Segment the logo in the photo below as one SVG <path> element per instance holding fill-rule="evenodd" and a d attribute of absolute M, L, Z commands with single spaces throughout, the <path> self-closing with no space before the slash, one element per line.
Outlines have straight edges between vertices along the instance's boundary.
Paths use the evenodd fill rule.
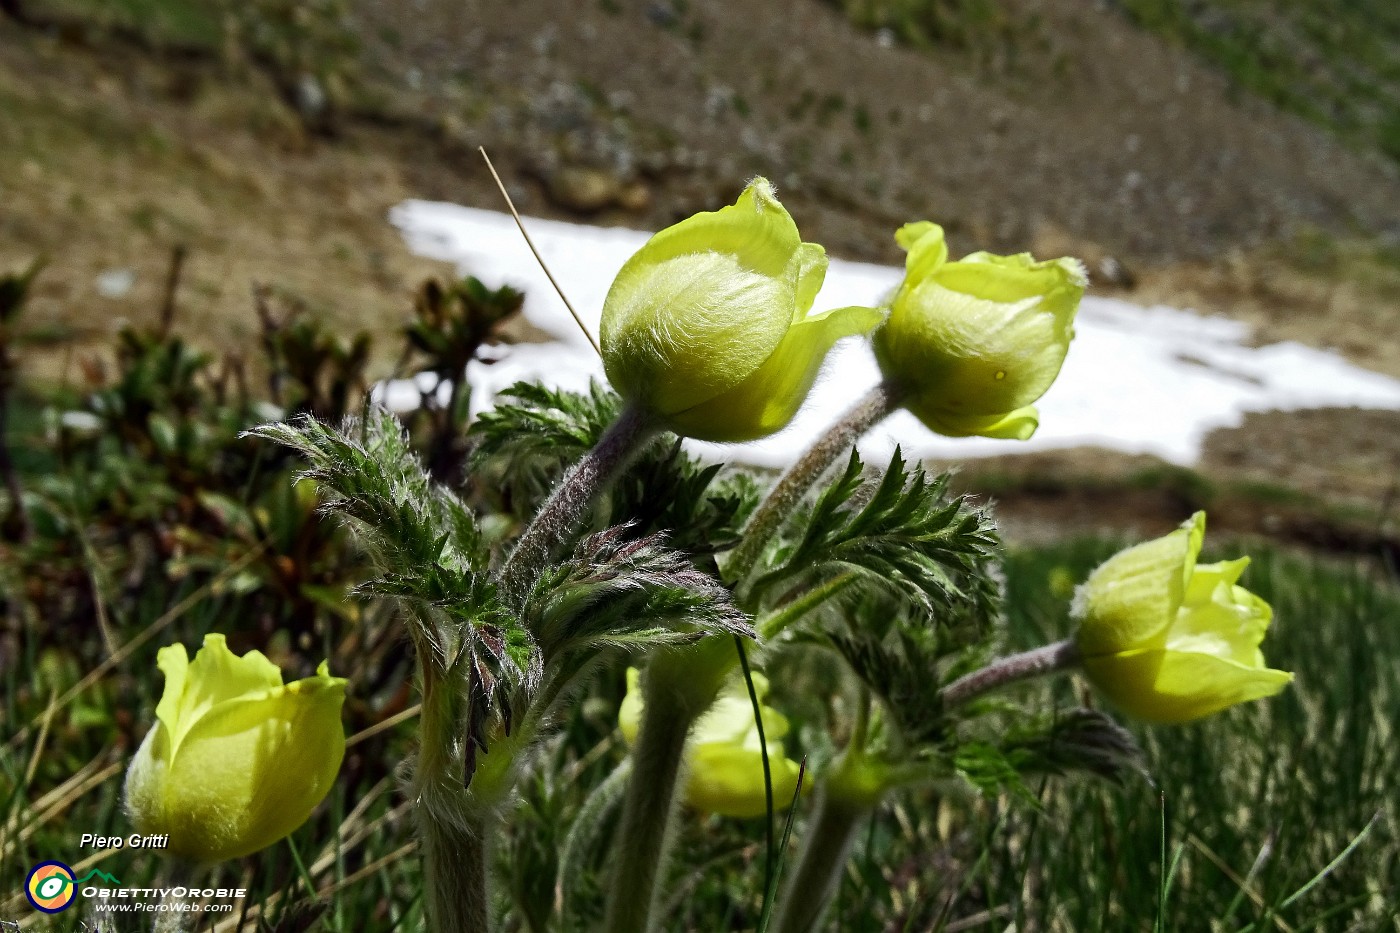
<path fill-rule="evenodd" d="M 118 879 L 95 868 L 81 879 L 76 879 L 71 868 L 62 862 L 46 860 L 32 868 L 26 879 L 25 890 L 26 897 L 34 908 L 45 913 L 58 913 L 70 906 L 75 898 L 79 886 L 96 876 L 108 884 L 119 885 Z"/>
<path fill-rule="evenodd" d="M 47 913 L 57 913 L 70 906 L 76 895 L 76 882 L 72 870 L 65 864 L 54 860 L 37 864 L 30 872 L 26 880 L 25 893 L 30 902 L 37 910 Z"/>

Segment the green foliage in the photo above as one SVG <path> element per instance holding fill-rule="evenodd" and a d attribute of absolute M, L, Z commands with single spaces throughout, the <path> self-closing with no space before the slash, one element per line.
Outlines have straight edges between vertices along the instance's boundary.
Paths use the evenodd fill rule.
<path fill-rule="evenodd" d="M 226 21 L 231 21 L 237 39 L 254 54 L 273 63 L 282 74 L 293 76 L 301 74 L 313 75 L 323 80 L 345 79 L 350 76 L 352 59 L 361 44 L 349 21 L 350 9 L 346 0 L 224 0 Z"/>
<path fill-rule="evenodd" d="M 628 526 L 617 526 L 582 540 L 568 560 L 545 571 L 527 600 L 524 612 L 548 659 L 571 653 L 689 643 L 705 633 L 754 637 L 748 619 L 731 604 L 728 591 L 711 576 L 695 570 L 686 554 L 663 547 L 660 535 L 632 538 Z"/>
<path fill-rule="evenodd" d="M 493 410 L 482 414 L 469 431 L 474 447 L 469 466 L 478 482 L 496 490 L 500 507 L 519 518 L 532 517 L 568 464 L 582 456 L 597 440 L 621 411 L 621 398 L 594 382 L 587 395 L 551 390 L 535 384 L 520 383 L 501 393 Z"/>
<path fill-rule="evenodd" d="M 544 664 L 531 632 L 498 599 L 495 587 L 485 572 L 488 558 L 471 511 L 454 493 L 432 482 L 409 445 L 408 435 L 390 412 L 371 410 L 363 421 L 349 420 L 336 431 L 307 416 L 295 424 L 277 423 L 256 428 L 249 434 L 286 445 L 304 456 L 310 465 L 298 475 L 317 482 L 327 512 L 345 521 L 374 559 L 380 574 L 359 587 L 360 594 L 390 598 L 405 610 L 415 648 L 446 683 L 439 689 L 460 690 L 466 702 L 465 725 L 470 748 L 463 779 L 472 777 L 476 753 L 488 751 L 492 716 L 499 716 L 506 735 L 540 683 Z"/>
<path fill-rule="evenodd" d="M 533 515 L 569 464 L 594 445 L 621 410 L 621 398 L 595 383 L 587 394 L 558 391 L 522 382 L 501 393 L 493 411 L 483 413 L 469 433 L 475 444 L 470 464 L 475 482 L 494 491 L 502 508 L 521 519 Z M 712 555 L 733 546 L 743 523 L 759 501 L 759 487 L 751 474 L 718 464 L 704 465 L 684 452 L 675 438 L 661 438 L 646 447 L 597 505 L 591 527 L 594 531 L 630 522 L 633 535 L 665 533 L 669 544 L 713 569 Z"/>
<path fill-rule="evenodd" d="M 63 15 L 76 15 L 101 27 L 133 30 L 157 45 L 218 46 L 222 32 L 219 6 L 198 0 L 41 0 L 40 3 L 26 2 L 26 10 L 32 16 L 53 11 Z"/>
<path fill-rule="evenodd" d="M 360 550 L 317 511 L 315 484 L 289 481 L 300 459 L 291 451 L 239 435 L 251 426 L 292 409 L 334 419 L 362 405 L 369 350 L 367 337 L 339 338 L 295 304 L 274 314 L 276 293 L 263 289 L 257 297 L 264 328 L 261 342 L 217 355 L 194 348 L 164 320 L 160 331 L 125 329 L 117 335 L 111 372 L 95 363 L 86 366 L 87 394 L 25 395 L 24 419 L 5 435 L 24 452 L 14 479 L 21 492 L 0 491 L 0 518 L 13 500 L 25 502 L 30 534 L 0 539 L 0 649 L 8 658 L 16 641 L 26 646 L 23 665 L 46 658 L 87 671 L 183 600 L 205 593 L 181 620 L 173 636 L 190 643 L 214 626 L 276 658 L 310 669 L 327 655 L 337 673 L 351 666 L 359 698 L 350 704 L 352 726 L 404 689 L 402 637 L 383 625 L 380 604 L 358 605 L 348 597 L 369 572 Z M 527 666 L 530 647 L 486 619 L 475 619 L 482 648 Z M 16 723 L 38 714 L 49 695 L 23 688 L 7 711 Z M 451 579 L 413 580 L 415 594 L 436 586 L 451 610 L 459 609 Z M 115 712 L 107 698 L 83 718 L 112 734 Z M 31 273 L 3 280 L 8 307 L 19 307 L 22 281 Z M 250 371 L 267 373 L 266 392 L 260 397 L 245 376 Z M 415 438 L 429 450 L 439 443 L 430 423 Z M 434 518 L 460 522 L 466 516 L 459 504 Z M 153 671 L 152 658 L 138 653 L 132 670 Z M 475 673 L 458 657 L 460 676 L 482 678 Z M 20 377 L 22 368 L 6 365 L 3 375 Z M 123 714 L 127 729 L 144 722 Z"/>
<path fill-rule="evenodd" d="M 600 880 L 604 874 L 611 835 L 607 831 L 610 822 L 620 808 L 627 781 L 631 774 L 631 761 L 624 758 L 616 767 L 594 786 L 574 812 L 569 828 L 558 853 L 557 888 L 560 892 L 560 912 L 566 929 L 584 931 L 594 928 L 602 919 L 602 891 Z"/>
<path fill-rule="evenodd" d="M 455 283 L 444 284 L 432 278 L 420 287 L 414 299 L 414 319 L 404 329 L 409 358 L 422 358 L 422 372 L 435 375 L 438 381 L 431 391 L 421 392 L 421 408 L 410 418 L 410 429 L 426 419 L 435 440 L 425 452 L 430 474 L 443 481 L 458 482 L 467 453 L 466 432 L 470 397 L 463 374 L 484 345 L 495 338 L 499 327 L 518 314 L 524 303 L 524 294 L 506 285 L 493 291 L 472 276 Z M 438 399 L 444 382 L 450 387 L 445 403 Z"/>
<path fill-rule="evenodd" d="M 35 24 L 77 32 L 106 31 L 157 50 L 173 48 L 194 56 L 218 56 L 233 65 L 252 66 L 268 77 L 286 103 L 292 105 L 309 129 L 324 131 L 334 128 L 336 112 L 345 105 L 359 79 L 361 40 L 351 18 L 351 5 L 342 0 L 49 0 L 25 0 L 25 17 Z"/>
<path fill-rule="evenodd" d="M 1008 732 L 1003 744 L 1017 760 L 1017 769 L 1023 775 L 1046 774 L 1062 776 L 1076 772 L 1083 772 L 1118 785 L 1124 785 L 1130 776 L 1144 777 L 1148 775 L 1142 750 L 1133 734 L 1102 711 L 1088 708 L 1074 708 L 1055 712 L 1041 717 L 1043 722 Z"/>
<path fill-rule="evenodd" d="M 519 616 L 505 607 L 488 572 L 490 557 L 471 509 L 457 495 L 428 476 L 400 423 L 389 412 L 371 410 L 362 421 L 353 418 L 335 430 L 306 415 L 296 422 L 265 425 L 247 433 L 295 449 L 309 464 L 298 477 L 316 482 L 326 512 L 346 522 L 373 559 L 379 574 L 358 587 L 359 594 L 390 598 L 405 609 L 419 650 L 430 654 L 443 674 L 462 673 L 469 684 L 473 747 L 488 751 L 488 712 L 498 713 L 506 735 L 521 715 L 532 724 L 543 720 L 581 672 L 592 670 L 612 650 L 637 651 L 657 646 L 689 643 L 706 634 L 754 636 L 746 617 L 731 605 L 728 591 L 710 576 L 695 569 L 687 555 L 663 546 L 660 534 L 637 538 L 626 524 L 586 537 L 562 564 L 545 568 Z M 530 705 L 544 685 L 543 708 Z"/>
<path fill-rule="evenodd" d="M 907 470 L 902 454 L 896 450 L 887 470 L 877 480 L 866 483 L 859 455 L 853 450 L 845 471 L 821 493 L 794 544 L 777 552 L 775 566 L 759 577 L 753 589 L 761 594 L 781 582 L 854 570 L 896 591 L 929 615 L 968 601 L 984 611 L 991 609 L 997 598 L 996 584 L 989 572 L 999 543 L 989 516 L 963 498 L 947 495 L 948 476 L 931 478 L 921 469 Z"/>
<path fill-rule="evenodd" d="M 176 602 L 183 589 L 209 580 L 233 564 L 243 568 L 224 585 L 246 600 L 245 611 L 303 636 L 345 613 L 339 597 L 350 586 L 357 567 L 341 558 L 336 535 L 316 519 L 309 504 L 290 494 L 283 477 L 288 457 L 239 439 L 239 432 L 259 420 L 262 403 L 251 398 L 229 368 L 176 336 L 126 329 L 117 336 L 115 377 L 83 398 L 60 398 L 37 421 L 48 433 L 25 442 L 39 471 L 22 478 L 33 535 L 13 557 L 28 581 L 29 606 L 59 631 L 91 625 L 92 616 L 119 618 L 144 611 L 144 603 Z M 90 590 L 75 602 L 71 589 L 73 578 L 92 578 Z"/>
<path fill-rule="evenodd" d="M 1102 711 L 1086 708 L 1070 708 L 1042 714 L 999 731 L 994 741 L 972 740 L 958 746 L 954 757 L 957 773 L 989 796 L 1008 791 L 1026 805 L 1039 806 L 1028 782 L 1040 776 L 1088 775 L 1124 788 L 1131 777 L 1147 782 L 1148 774 L 1142 750 L 1133 734 Z"/>
<path fill-rule="evenodd" d="M 39 395 L 20 383 L 24 418 L 3 434 L 24 452 L 14 476 L 20 494 L 0 490 L 0 514 L 15 500 L 27 503 L 30 534 L 0 536 L 0 655 L 5 658 L 0 718 L 15 725 L 0 753 L 0 871 L 73 850 L 63 810 L 30 809 L 50 792 L 65 793 L 142 740 L 160 690 L 154 651 L 173 639 L 196 644 L 208 630 L 225 631 L 240 652 L 257 647 L 289 671 L 308 673 L 322 657 L 355 685 L 346 708 L 349 727 L 357 731 L 403 710 L 411 693 L 402 629 L 385 606 L 410 600 L 434 622 L 445 690 L 490 699 L 452 712 L 461 726 L 463 763 L 510 726 L 506 699 L 518 704 L 514 679 L 496 674 L 496 666 L 539 680 L 537 653 L 513 616 L 497 614 L 485 576 L 460 569 L 486 554 L 465 504 L 428 486 L 421 472 L 402 468 L 411 455 L 402 436 L 379 425 L 377 455 L 402 467 L 373 474 L 416 500 L 428 488 L 431 507 L 418 525 L 396 512 L 401 543 L 426 527 L 438 528 L 441 561 L 406 560 L 396 573 L 375 575 L 356 546 L 317 510 L 317 491 L 334 493 L 326 482 L 290 482 L 303 455 L 239 434 L 289 409 L 332 419 L 361 407 L 370 352 L 364 337 L 342 340 L 291 302 L 287 312 L 272 313 L 274 293 L 264 292 L 264 340 L 216 354 L 197 349 L 164 322 L 160 331 L 123 330 L 117 337 L 111 366 L 86 365 L 87 392 Z M 401 729 L 360 746 L 328 811 L 296 836 L 302 852 L 338 844 L 356 820 L 384 820 L 393 770 L 408 754 L 408 738 Z M 272 928 L 294 921 L 311 898 L 296 889 L 302 872 L 284 847 L 257 857 L 266 885 L 246 904 Z M 397 890 L 386 912 L 412 927 L 421 924 L 414 892 L 422 882 L 402 864 L 389 864 L 375 875 Z M 94 810 L 74 818 L 124 836 L 119 768 L 90 800 Z M 6 312 L 4 336 L 14 336 L 29 272 L 0 279 Z M 402 844 L 402 826 L 392 822 L 369 827 L 359 839 L 381 856 Z M 322 920 L 330 929 L 363 929 L 363 913 L 342 898 Z M 136 855 L 120 871 L 125 881 L 154 881 L 155 861 Z M 440 441 L 430 420 L 413 435 L 417 449 L 432 450 Z M 350 597 L 357 587 L 394 596 L 359 603 Z M 264 395 L 246 380 L 248 371 L 268 375 Z M 317 875 L 347 862 L 322 853 Z M 0 920 L 13 915 L 12 895 L 0 895 Z M 16 380 L 25 374 L 17 359 L 0 371 Z M 94 684 L 84 684 L 82 675 L 107 670 Z"/>
<path fill-rule="evenodd" d="M 639 459 L 614 486 L 608 518 L 609 522 L 631 521 L 639 533 L 664 533 L 671 544 L 714 573 L 713 555 L 736 545 L 744 521 L 761 500 L 761 489 L 753 474 L 719 464 L 703 465 L 682 451 L 679 439 L 669 445 L 654 447 L 650 455 Z"/>
<path fill-rule="evenodd" d="M 325 509 L 348 522 L 382 567 L 394 574 L 425 574 L 424 583 L 434 589 L 444 584 L 435 572 L 464 577 L 484 569 L 487 558 L 472 514 L 455 494 L 431 482 L 409 444 L 408 435 L 390 412 L 372 409 L 364 420 L 348 419 L 340 429 L 333 429 L 308 416 L 292 424 L 280 422 L 252 429 L 248 434 L 283 444 L 302 454 L 310 465 L 298 476 L 315 480 L 325 499 Z M 423 570 L 424 563 L 436 569 Z"/>
<path fill-rule="evenodd" d="M 1174 0 L 1117 0 L 1120 7 L 1142 27 L 1173 38 L 1222 69 L 1239 85 L 1280 107 L 1400 159 L 1400 142 L 1395 133 L 1400 124 L 1400 60 L 1394 52 L 1400 40 L 1400 8 L 1387 0 L 1312 0 L 1306 3 L 1286 3 L 1279 0 L 1237 0 L 1208 4 Z"/>
<path fill-rule="evenodd" d="M 944 684 L 932 666 L 924 667 L 921 662 L 930 661 L 933 653 L 914 636 L 904 632 L 896 632 L 884 639 L 858 629 L 851 632 L 833 631 L 826 634 L 826 641 L 841 656 L 857 679 L 882 703 L 890 724 L 897 732 L 892 738 L 905 748 L 924 746 L 932 749 L 947 738 L 949 725 L 944 717 L 939 691 Z"/>
<path fill-rule="evenodd" d="M 500 325 L 518 313 L 523 306 L 525 294 L 509 286 L 492 290 L 475 277 L 470 276 L 458 282 L 445 284 L 435 279 L 426 280 L 419 289 L 414 302 L 415 319 L 406 326 L 405 334 L 412 348 L 427 359 L 425 370 L 445 379 L 457 380 L 483 344 L 489 340 Z"/>
<path fill-rule="evenodd" d="M 369 361 L 371 338 L 367 332 L 362 331 L 347 339 L 331 331 L 323 321 L 307 314 L 304 308 L 295 304 L 280 316 L 273 311 L 269 290 L 257 289 L 257 309 L 268 370 L 269 393 L 272 402 L 290 413 L 310 412 L 336 422 L 350 414 L 356 401 L 366 393 L 366 371 Z"/>
<path fill-rule="evenodd" d="M 34 261 L 27 270 L 21 273 L 7 273 L 0 276 L 0 344 L 8 343 L 11 338 L 9 328 L 13 327 L 28 296 L 29 290 L 43 265 L 42 261 Z"/>
<path fill-rule="evenodd" d="M 28 296 L 29 289 L 43 263 L 35 261 L 26 272 L 0 274 L 0 480 L 3 484 L 7 500 L 4 512 L 0 512 L 0 539 L 21 539 L 27 536 L 29 527 L 21 489 L 9 448 L 9 414 L 11 394 L 17 383 L 17 362 L 11 350 L 16 337 L 15 326 Z"/>

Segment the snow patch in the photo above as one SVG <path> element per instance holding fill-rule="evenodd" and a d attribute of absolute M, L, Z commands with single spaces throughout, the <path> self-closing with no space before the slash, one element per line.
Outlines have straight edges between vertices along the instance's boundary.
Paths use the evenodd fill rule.
<path fill-rule="evenodd" d="M 1205 436 L 1214 429 L 1239 426 L 1246 412 L 1333 407 L 1400 409 L 1400 381 L 1354 366 L 1335 353 L 1288 342 L 1251 348 L 1249 328 L 1240 322 L 1162 306 L 1144 307 L 1109 298 L 1085 297 L 1076 324 L 1076 336 L 1059 378 L 1038 404 L 1042 424 L 1034 437 L 1027 442 L 934 436 L 911 415 L 900 411 L 874 430 L 860 446 L 867 458 L 886 459 L 896 443 L 911 457 L 960 458 L 1092 445 L 1157 456 L 1188 467 L 1198 461 Z M 449 262 L 493 286 L 508 284 L 525 291 L 524 316 L 556 341 L 499 348 L 492 362 L 475 361 L 468 367 L 473 413 L 489 407 L 496 394 L 516 381 L 531 380 L 562 389 L 585 389 L 590 379 L 604 380 L 601 364 L 537 264 L 508 214 L 437 202 L 409 200 L 392 209 L 390 219 L 416 254 Z M 651 235 L 645 232 L 524 217 L 532 239 L 579 314 L 595 335 L 608 287 L 621 266 Z M 686 442 L 700 455 L 776 467 L 787 464 L 880 377 L 867 342 L 850 338 L 837 345 L 802 412 L 786 430 L 745 446 Z M 902 268 L 833 259 L 813 310 L 877 303 L 900 284 Z M 377 389 L 393 408 L 417 405 L 420 385 L 404 380 Z"/>

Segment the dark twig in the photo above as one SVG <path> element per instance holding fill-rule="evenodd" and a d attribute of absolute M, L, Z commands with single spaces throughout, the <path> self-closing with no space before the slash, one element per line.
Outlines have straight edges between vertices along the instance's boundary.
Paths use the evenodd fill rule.
<path fill-rule="evenodd" d="M 177 294 L 183 268 L 187 255 L 187 248 L 182 243 L 172 248 L 171 257 L 160 314 L 159 336 L 162 340 L 168 337 L 172 328 L 177 308 Z"/>

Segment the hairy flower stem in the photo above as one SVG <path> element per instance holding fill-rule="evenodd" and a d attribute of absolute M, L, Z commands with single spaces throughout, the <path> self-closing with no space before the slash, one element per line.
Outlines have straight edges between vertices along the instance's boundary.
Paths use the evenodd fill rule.
<path fill-rule="evenodd" d="M 1079 665 L 1081 656 L 1074 640 L 1066 640 L 1035 649 L 997 659 L 984 668 L 965 675 L 943 689 L 940 694 L 946 709 L 968 702 L 982 694 L 1012 683 L 1072 668 Z"/>
<path fill-rule="evenodd" d="M 791 876 L 770 928 L 775 933 L 811 933 L 817 929 L 826 907 L 837 889 L 857 829 L 873 811 L 875 805 L 867 800 L 855 800 L 836 794 L 828 787 L 821 790 L 804 833 L 804 840 L 795 871 Z"/>
<path fill-rule="evenodd" d="M 659 881 L 664 879 L 679 797 L 676 790 L 681 777 L 684 748 L 693 723 L 712 703 L 735 660 L 733 646 L 727 639 L 709 638 L 692 649 L 655 652 L 644 676 L 645 701 L 639 732 L 632 752 L 633 768 L 624 799 L 607 902 L 605 928 L 610 933 L 648 933 L 654 928 L 660 891 Z"/>
<path fill-rule="evenodd" d="M 189 887 L 200 887 L 206 879 L 208 868 L 182 857 L 169 856 L 157 876 L 156 887 L 166 892 L 161 899 L 158 912 L 152 924 L 152 933 L 187 933 L 194 928 L 192 908 L 195 899 L 188 894 Z M 187 893 L 181 896 L 174 895 L 176 889 L 185 889 Z"/>
<path fill-rule="evenodd" d="M 490 809 L 483 807 L 463 773 L 463 759 L 458 746 L 462 698 L 454 695 L 437 666 L 424 653 L 429 648 L 419 642 L 423 700 L 420 724 L 420 741 L 412 789 L 415 814 L 421 840 L 426 928 L 429 933 L 488 930 L 489 902 L 487 878 Z"/>
<path fill-rule="evenodd" d="M 738 546 L 731 552 L 723 571 L 726 580 L 740 587 L 755 567 L 766 545 L 805 495 L 821 478 L 831 466 L 855 441 L 898 408 L 902 397 L 897 386 L 883 381 L 863 397 L 798 459 L 781 477 L 751 517 Z"/>
<path fill-rule="evenodd" d="M 417 810 L 423 855 L 426 928 L 431 933 L 455 933 L 459 931 L 480 931 L 484 933 L 489 930 L 489 908 L 487 878 L 489 829 L 484 815 L 475 814 L 455 822 L 438 818 L 427 808 L 420 805 Z"/>
<path fill-rule="evenodd" d="M 634 771 L 628 787 L 618 838 L 620 842 L 608 901 L 606 929 L 611 933 L 647 933 L 653 926 L 659 877 L 664 877 L 685 742 L 693 722 L 711 706 L 725 677 L 736 666 L 737 656 L 722 639 L 709 639 L 691 652 L 656 655 L 648 671 L 641 728 L 633 751 Z M 857 403 L 784 474 L 750 520 L 743 539 L 726 564 L 723 575 L 731 582 L 742 584 L 782 521 L 849 445 L 899 407 L 899 392 L 889 383 L 881 383 Z M 768 635 L 850 583 L 840 577 L 788 614 L 779 613 L 763 628 Z M 744 590 L 740 585 L 735 601 L 749 611 Z"/>
<path fill-rule="evenodd" d="M 650 415 L 636 406 L 628 405 L 589 452 L 568 471 L 527 527 L 499 572 L 499 583 L 506 597 L 515 602 L 520 601 L 549 558 L 553 548 L 571 536 L 594 498 L 611 484 L 647 441 L 651 439 L 661 430 Z"/>

